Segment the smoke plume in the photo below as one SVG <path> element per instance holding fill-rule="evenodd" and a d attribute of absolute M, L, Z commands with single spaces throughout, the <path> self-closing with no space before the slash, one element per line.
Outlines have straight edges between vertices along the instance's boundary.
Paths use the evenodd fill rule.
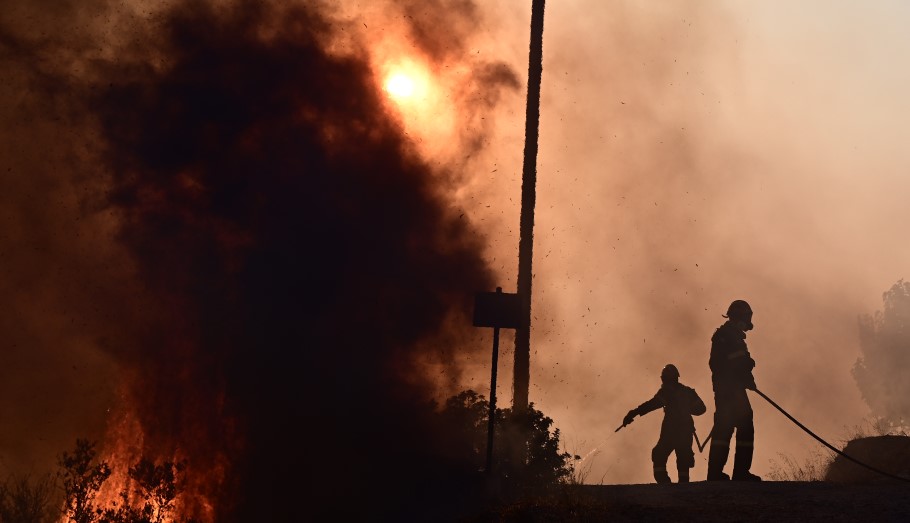
<path fill-rule="evenodd" d="M 74 205 L 86 205 L 108 227 L 102 254 L 124 262 L 112 297 L 99 297 L 106 311 L 120 311 L 120 336 L 99 346 L 125 386 L 106 389 L 124 402 L 126 433 L 145 455 L 187 462 L 187 493 L 182 514 L 220 521 L 290 521 L 321 510 L 333 513 L 403 511 L 404 493 L 446 478 L 446 452 L 431 425 L 432 401 L 460 381 L 459 361 L 481 348 L 469 323 L 473 292 L 494 288 L 492 273 L 483 258 L 484 245 L 466 216 L 449 202 L 457 177 L 443 165 L 424 161 L 383 92 L 356 24 L 315 1 L 289 5 L 243 1 L 223 3 L 185 1 L 151 14 L 128 14 L 131 32 L 105 32 L 112 49 L 89 50 L 93 30 L 66 33 L 70 40 L 33 42 L 6 27 L 3 41 L 26 80 L 44 93 L 32 95 L 45 104 L 56 103 L 74 115 L 67 124 L 86 134 L 84 156 L 85 195 L 73 196 Z M 470 122 L 503 91 L 517 88 L 516 76 L 499 63 L 476 60 L 478 74 L 469 74 L 454 107 Z M 424 31 L 448 3 L 406 8 L 414 17 L 415 52 L 438 63 L 470 33 L 475 7 L 459 1 L 458 30 L 444 42 Z M 463 133 L 460 143 L 473 150 L 482 148 L 482 135 Z M 72 41 L 85 46 L 69 50 L 81 66 L 56 61 Z M 82 178 L 66 172 L 46 174 L 50 183 Z M 64 252 L 87 248 L 79 241 Z M 89 277 L 104 282 L 109 273 Z"/>

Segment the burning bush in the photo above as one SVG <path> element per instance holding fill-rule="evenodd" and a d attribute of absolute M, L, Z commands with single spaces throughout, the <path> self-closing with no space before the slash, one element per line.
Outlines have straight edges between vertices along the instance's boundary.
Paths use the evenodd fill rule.
<path fill-rule="evenodd" d="M 59 474 L 64 494 L 63 511 L 64 521 L 76 523 L 195 523 L 194 519 L 179 519 L 174 517 L 175 504 L 182 491 L 182 476 L 184 464 L 169 462 L 155 463 L 143 457 L 133 466 L 129 467 L 127 485 L 119 494 L 118 500 L 105 504 L 98 499 L 102 487 L 113 471 L 106 461 L 98 461 L 94 443 L 79 439 L 72 453 L 65 452 L 59 459 L 60 470 Z"/>

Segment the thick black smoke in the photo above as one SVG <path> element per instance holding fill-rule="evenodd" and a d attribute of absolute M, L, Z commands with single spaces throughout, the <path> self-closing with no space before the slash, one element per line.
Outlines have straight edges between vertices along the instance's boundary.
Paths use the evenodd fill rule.
<path fill-rule="evenodd" d="M 300 521 L 305 514 L 399 511 L 418 486 L 443 478 L 445 449 L 438 448 L 429 415 L 434 384 L 417 362 L 448 362 L 453 352 L 481 349 L 464 343 L 473 292 L 494 287 L 478 238 L 436 187 L 445 183 L 413 151 L 396 120 L 390 116 L 363 52 L 330 53 L 328 48 L 343 25 L 308 5 L 277 8 L 258 2 L 242 1 L 216 7 L 192 0 L 168 12 L 150 43 L 132 46 L 132 56 L 97 66 L 104 81 L 91 97 L 91 111 L 99 118 L 104 162 L 114 176 L 111 205 L 124 215 L 119 239 L 134 257 L 158 324 L 132 347 L 119 349 L 118 357 L 139 371 L 135 392 L 148 445 L 165 454 L 177 448 L 199 470 L 214 471 L 227 462 L 226 477 L 212 482 L 218 521 Z"/>

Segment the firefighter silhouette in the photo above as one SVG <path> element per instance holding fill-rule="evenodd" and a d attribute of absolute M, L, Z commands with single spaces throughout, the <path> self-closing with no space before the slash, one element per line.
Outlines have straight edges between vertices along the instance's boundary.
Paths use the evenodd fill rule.
<path fill-rule="evenodd" d="M 736 432 L 736 447 L 732 475 L 732 480 L 747 481 L 761 481 L 760 477 L 750 472 L 753 457 L 754 435 L 753 413 L 746 390 L 755 390 L 756 386 L 752 371 L 755 365 L 745 342 L 746 332 L 753 328 L 752 320 L 753 312 L 749 304 L 743 300 L 735 300 L 730 305 L 726 315 L 727 321 L 716 330 L 713 336 L 709 364 L 711 368 L 715 402 L 713 437 L 709 454 L 707 480 L 720 481 L 731 479 L 723 471 L 728 458 L 732 436 Z"/>
<path fill-rule="evenodd" d="M 668 364 L 662 370 L 661 375 L 662 385 L 654 397 L 628 412 L 623 421 L 623 427 L 632 422 L 636 416 L 642 416 L 659 408 L 665 409 L 658 442 L 652 450 L 653 471 L 655 480 L 659 483 L 671 483 L 667 470 L 667 462 L 670 454 L 675 452 L 679 483 L 689 482 L 689 469 L 694 466 L 694 453 L 692 449 L 694 430 L 693 415 L 700 415 L 706 413 L 706 406 L 694 389 L 679 383 L 680 372 L 674 365 Z"/>

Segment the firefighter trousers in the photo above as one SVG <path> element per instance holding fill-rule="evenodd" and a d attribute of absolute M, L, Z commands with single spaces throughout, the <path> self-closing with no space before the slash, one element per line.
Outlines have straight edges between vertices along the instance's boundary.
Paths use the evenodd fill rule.
<path fill-rule="evenodd" d="M 714 427 L 708 465 L 708 478 L 715 478 L 722 474 L 728 458 L 732 437 L 735 430 L 736 438 L 736 446 L 733 470 L 734 476 L 742 473 L 749 472 L 752 463 L 754 447 L 754 435 L 753 412 L 745 388 L 727 391 L 715 391 L 715 404 Z"/>
<path fill-rule="evenodd" d="M 692 447 L 694 426 L 680 425 L 676 426 L 666 423 L 662 425 L 659 439 L 652 451 L 652 459 L 655 480 L 659 483 L 669 483 L 670 479 L 667 470 L 667 463 L 670 454 L 675 451 L 678 476 L 678 482 L 687 482 L 689 478 L 689 469 L 694 466 L 694 453 Z"/>

